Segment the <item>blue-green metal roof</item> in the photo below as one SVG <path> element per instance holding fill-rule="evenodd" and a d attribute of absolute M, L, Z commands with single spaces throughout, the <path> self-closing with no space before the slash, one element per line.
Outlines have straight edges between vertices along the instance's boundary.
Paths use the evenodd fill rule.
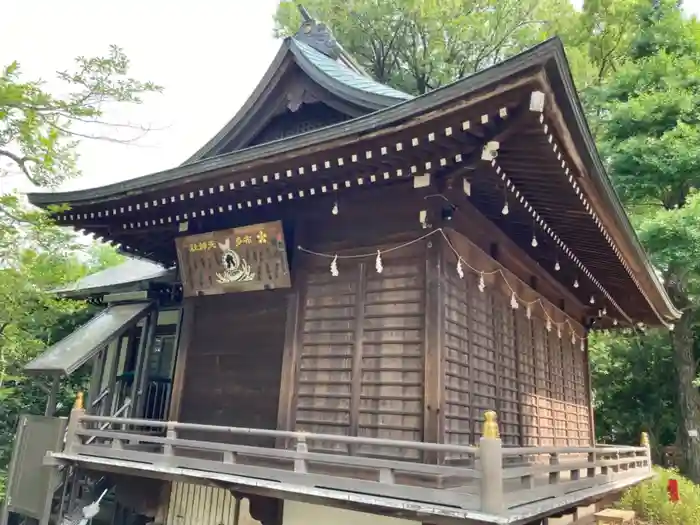
<path fill-rule="evenodd" d="M 332 79 L 343 84 L 349 88 L 374 95 L 396 99 L 396 103 L 414 98 L 408 94 L 385 85 L 378 82 L 366 75 L 362 75 L 339 61 L 323 54 L 295 38 L 292 38 L 292 43 L 313 66 Z"/>
<path fill-rule="evenodd" d="M 156 263 L 145 260 L 128 258 L 122 263 L 87 276 L 69 286 L 52 291 L 64 297 L 77 298 L 87 297 L 93 294 L 98 294 L 136 290 L 152 281 L 167 281 L 173 272 Z"/>

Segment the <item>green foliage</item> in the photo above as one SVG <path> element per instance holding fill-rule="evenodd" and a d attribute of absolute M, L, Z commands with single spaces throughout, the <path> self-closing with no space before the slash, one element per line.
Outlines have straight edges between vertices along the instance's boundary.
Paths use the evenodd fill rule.
<path fill-rule="evenodd" d="M 63 83 L 66 96 L 57 96 L 45 91 L 42 81 L 23 80 L 18 62 L 13 62 L 0 71 L 0 155 L 9 159 L 36 186 L 55 186 L 76 174 L 76 141 L 81 138 L 109 138 L 91 131 L 95 128 L 104 130 L 104 108 L 111 103 L 139 103 L 145 94 L 160 91 L 160 87 L 150 82 L 141 82 L 127 76 L 129 61 L 121 49 L 113 45 L 107 57 L 77 57 L 75 70 L 57 72 L 57 78 Z"/>
<path fill-rule="evenodd" d="M 656 266 L 666 275 L 673 275 L 678 282 L 674 284 L 684 295 L 692 304 L 698 303 L 700 291 L 700 193 L 691 187 L 687 196 L 683 197 L 683 203 L 672 209 L 658 208 L 643 215 L 639 221 L 638 230 L 640 238 L 649 251 Z M 676 166 L 689 156 L 685 151 L 676 158 Z M 696 152 L 695 157 L 700 158 Z"/>
<path fill-rule="evenodd" d="M 620 502 L 620 506 L 625 509 L 634 510 L 639 518 L 652 525 L 687 525 L 700 523 L 700 486 L 680 475 L 677 471 L 668 469 L 655 469 L 656 477 L 629 490 L 624 494 Z M 674 503 L 670 501 L 667 489 L 669 479 L 678 479 L 680 502 Z"/>
<path fill-rule="evenodd" d="M 345 47 L 367 71 L 380 81 L 412 93 L 424 93 L 491 65 L 517 53 L 557 33 L 564 33 L 574 27 L 574 10 L 569 0 L 308 0 L 303 4 L 313 16 L 330 26 Z M 295 33 L 300 26 L 301 19 L 294 1 L 287 0 L 280 3 L 276 16 L 276 34 L 285 36 Z"/>
<path fill-rule="evenodd" d="M 84 302 L 60 299 L 52 290 L 71 283 L 90 273 L 120 262 L 121 258 L 110 246 L 80 244 L 74 235 L 56 226 L 45 211 L 28 208 L 20 194 L 7 193 L 0 196 L 0 474 L 8 467 L 18 418 L 21 413 L 43 413 L 50 385 L 50 378 L 23 376 L 23 367 L 28 361 L 86 321 L 93 312 Z M 119 48 L 113 46 L 106 57 L 76 59 L 75 70 L 58 72 L 60 96 L 48 92 L 41 81 L 23 79 L 17 62 L 0 69 L 0 157 L 9 161 L 9 167 L 0 166 L 0 178 L 17 171 L 38 187 L 54 187 L 79 173 L 76 163 L 78 140 L 85 138 L 115 139 L 106 134 L 111 129 L 132 127 L 103 121 L 103 109 L 114 103 L 139 103 L 144 95 L 161 90 L 154 83 L 137 81 L 127 76 L 129 61 Z M 76 388 L 85 382 L 85 377 L 77 374 L 61 384 L 59 398 L 64 414 L 69 410 Z M 0 497 L 5 492 L 0 480 Z"/>
<path fill-rule="evenodd" d="M 661 457 L 661 448 L 675 443 L 676 435 L 676 394 L 674 384 L 668 379 L 674 376 L 673 352 L 667 331 L 655 330 L 645 334 L 631 331 L 594 333 L 589 349 L 592 369 L 592 384 L 594 391 L 594 409 L 597 438 L 602 443 L 633 444 L 638 442 L 642 431 L 648 432 L 655 457 Z"/>

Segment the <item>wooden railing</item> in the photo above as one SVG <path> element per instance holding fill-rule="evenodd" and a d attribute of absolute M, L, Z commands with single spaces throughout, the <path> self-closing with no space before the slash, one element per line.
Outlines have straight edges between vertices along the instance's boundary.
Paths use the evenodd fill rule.
<path fill-rule="evenodd" d="M 421 502 L 501 516 L 535 502 L 551 502 L 552 509 L 564 498 L 568 500 L 590 497 L 590 489 L 598 489 L 601 494 L 623 482 L 635 483 L 652 474 L 648 441 L 637 447 L 504 447 L 499 437 L 494 412 L 487 413 L 483 435 L 477 447 L 271 430 L 227 427 L 136 419 L 102 417 L 86 415 L 82 409 L 74 409 L 71 415 L 63 458 L 89 460 L 96 457 L 120 463 L 129 462 L 135 470 L 168 470 L 179 469 L 274 481 L 289 486 L 322 487 L 326 489 Z M 423 462 L 318 452 L 313 452 L 313 446 L 320 443 L 343 443 L 351 451 L 366 447 L 390 447 L 394 450 L 419 451 L 418 457 L 458 457 L 459 464 L 431 464 Z M 253 438 L 268 438 L 270 447 L 230 443 Z"/>

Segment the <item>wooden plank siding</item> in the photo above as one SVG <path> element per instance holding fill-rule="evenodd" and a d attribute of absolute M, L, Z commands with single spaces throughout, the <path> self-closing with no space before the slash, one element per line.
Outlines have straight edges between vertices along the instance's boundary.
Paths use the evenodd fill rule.
<path fill-rule="evenodd" d="M 485 276 L 485 289 L 481 293 L 478 288 L 479 276 L 465 267 L 464 278 L 460 279 L 455 269 L 457 259 L 452 250 L 446 247 L 444 343 L 445 351 L 445 381 L 446 404 L 445 443 L 468 445 L 478 444 L 484 410 L 498 411 L 500 432 L 504 445 L 527 446 L 587 446 L 592 442 L 589 422 L 589 399 L 586 383 L 587 360 L 578 340 L 572 345 L 569 330 L 562 330 L 561 339 L 554 324 L 549 332 L 541 308 L 537 305 L 531 306 L 529 319 L 526 306 L 521 304 L 517 310 L 510 306 L 510 291 L 500 277 Z M 476 267 L 485 267 L 465 252 L 462 259 Z M 583 333 L 583 327 L 575 325 L 578 333 Z M 516 286 L 516 279 L 510 279 L 511 285 Z M 518 289 L 517 294 L 522 297 L 524 292 Z M 531 297 L 538 296 L 530 289 Z"/>
<path fill-rule="evenodd" d="M 185 422 L 267 429 L 277 429 L 277 421 L 288 290 L 276 290 L 194 298 L 196 312 L 192 329 L 192 340 L 187 353 L 179 421 Z M 245 440 L 247 444 L 260 445 L 256 440 Z"/>
<path fill-rule="evenodd" d="M 331 275 L 327 264 L 314 266 L 307 271 L 304 284 L 306 293 L 301 315 L 302 321 L 298 379 L 296 389 L 296 429 L 301 431 L 416 441 L 423 439 L 423 359 L 425 272 L 423 243 L 383 256 L 383 272 L 378 274 L 373 261 L 346 259 L 339 261 L 339 274 L 336 278 Z M 356 454 L 402 457 L 417 456 L 417 451 L 365 446 Z M 311 449 L 349 452 L 343 444 L 310 443 Z"/>

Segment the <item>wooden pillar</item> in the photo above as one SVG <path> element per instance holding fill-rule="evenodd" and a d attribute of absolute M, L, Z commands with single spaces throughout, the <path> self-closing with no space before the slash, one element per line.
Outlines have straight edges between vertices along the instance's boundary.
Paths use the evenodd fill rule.
<path fill-rule="evenodd" d="M 137 417 L 143 417 L 149 377 L 148 368 L 151 354 L 154 345 L 158 322 L 158 309 L 154 307 L 147 319 L 148 328 L 146 332 L 146 337 L 145 342 L 141 347 L 142 354 L 140 366 L 138 369 L 138 386 L 136 404 L 137 412 L 136 410 Z"/>
<path fill-rule="evenodd" d="M 444 270 L 444 238 L 438 233 L 428 238 L 426 243 L 425 290 L 425 308 L 424 357 L 424 391 L 423 395 L 424 411 L 423 442 L 443 443 L 445 436 L 445 425 L 444 408 L 445 404 L 444 389 L 444 326 L 445 306 L 443 274 Z M 430 463 L 438 463 L 440 459 L 436 453 L 426 452 L 423 460 Z M 440 223 L 439 218 L 433 215 L 433 227 Z"/>
<path fill-rule="evenodd" d="M 367 266 L 364 262 L 357 265 L 356 273 L 356 294 L 354 318 L 354 328 L 352 360 L 350 414 L 350 435 L 355 436 L 359 436 L 360 416 L 360 401 L 362 385 L 363 341 L 363 333 L 365 312 L 366 270 Z M 357 447 L 351 445 L 349 448 L 354 455 Z"/>
<path fill-rule="evenodd" d="M 107 413 L 102 415 L 112 415 L 119 407 L 114 407 L 115 401 L 118 397 L 116 392 L 117 386 L 116 382 L 118 373 L 120 355 L 122 350 L 122 335 L 119 335 L 112 344 L 114 344 L 114 352 L 111 358 L 111 363 L 109 371 L 109 376 L 107 385 L 108 393 L 106 397 L 104 406 L 107 408 Z"/>
<path fill-rule="evenodd" d="M 287 305 L 284 346 L 281 371 L 279 401 L 278 408 L 277 428 L 281 430 L 294 430 L 295 396 L 298 371 L 299 351 L 300 318 L 302 310 L 303 298 L 300 288 L 305 279 L 300 279 L 298 275 L 295 280 L 294 287 L 287 299 Z M 283 440 L 276 445 L 280 447 L 286 446 L 286 440 Z"/>
<path fill-rule="evenodd" d="M 479 445 L 479 463 L 481 478 L 481 511 L 492 514 L 501 514 L 505 507 L 503 484 L 503 467 L 502 446 L 495 411 L 487 411 L 484 415 L 483 433 Z"/>
<path fill-rule="evenodd" d="M 194 334 L 195 317 L 196 309 L 196 298 L 187 298 L 183 300 L 182 312 L 180 322 L 177 350 L 169 413 L 169 421 L 178 421 L 180 411 L 185 378 L 187 358 Z"/>
<path fill-rule="evenodd" d="M 57 397 L 60 385 L 60 376 L 53 376 L 51 387 L 47 401 L 45 409 L 45 416 L 49 417 L 52 416 L 56 409 Z"/>
<path fill-rule="evenodd" d="M 596 441 L 594 411 L 592 399 L 591 372 L 589 357 L 589 344 L 588 340 L 589 328 L 584 327 L 585 332 L 584 349 L 585 371 L 585 385 L 589 415 L 589 421 L 590 443 L 591 446 L 595 445 Z M 578 351 L 575 347 L 572 351 Z"/>

